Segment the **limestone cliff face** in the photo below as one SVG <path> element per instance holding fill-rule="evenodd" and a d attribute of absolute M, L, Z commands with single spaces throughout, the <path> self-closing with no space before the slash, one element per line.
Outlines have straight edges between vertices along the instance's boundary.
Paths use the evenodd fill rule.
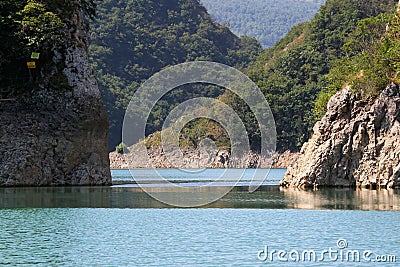
<path fill-rule="evenodd" d="M 332 97 L 328 105 L 328 110 L 323 119 L 314 126 L 314 132 L 312 137 L 302 148 L 299 158 L 289 169 L 281 183 L 282 186 L 288 187 L 292 186 L 300 187 L 337 186 L 357 186 L 371 188 L 378 187 L 385 188 L 400 187 L 400 95 L 398 86 L 394 84 L 384 90 L 379 97 L 372 101 L 358 101 L 348 88 L 338 93 Z"/>
<path fill-rule="evenodd" d="M 0 186 L 34 186 L 57 185 L 105 185 L 111 183 L 107 145 L 108 131 L 108 122 L 99 91 L 88 61 L 86 32 L 79 1 L 75 0 L 70 18 L 66 18 L 65 43 L 64 47 L 58 51 L 53 51 L 46 68 L 41 69 L 39 85 L 33 89 L 16 94 L 14 100 L 0 101 Z"/>

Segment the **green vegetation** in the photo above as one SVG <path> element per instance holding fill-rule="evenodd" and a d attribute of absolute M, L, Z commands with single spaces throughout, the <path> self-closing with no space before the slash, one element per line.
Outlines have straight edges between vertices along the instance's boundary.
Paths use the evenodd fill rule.
<path fill-rule="evenodd" d="M 203 140 L 207 138 L 213 141 L 216 146 L 220 149 L 225 149 L 229 148 L 230 140 L 228 135 L 224 128 L 223 128 L 215 121 L 203 118 L 199 118 L 192 121 L 187 124 L 182 130 L 180 134 L 179 141 L 180 147 L 187 147 L 196 148 L 200 145 Z M 153 134 L 149 135 L 145 140 L 145 144 L 148 149 L 153 148 L 158 148 L 162 144 L 161 137 L 161 133 L 162 132 L 158 131 Z M 167 131 L 170 129 L 166 129 Z"/>
<path fill-rule="evenodd" d="M 343 46 L 346 56 L 334 62 L 334 66 L 326 77 L 328 81 L 327 88 L 331 88 L 332 91 L 339 88 L 339 84 L 351 86 L 352 90 L 363 98 L 375 97 L 388 85 L 389 81 L 398 83 L 400 52 L 399 35 L 400 31 L 399 18 L 400 14 L 398 10 L 394 16 L 382 15 L 361 20 L 358 24 L 356 29 L 344 46 Z"/>
<path fill-rule="evenodd" d="M 117 153 L 122 154 L 124 153 L 124 149 L 126 153 L 129 153 L 129 150 L 126 145 L 122 142 L 120 144 L 116 146 L 115 151 Z"/>
<path fill-rule="evenodd" d="M 175 0 L 167 1 L 145 0 L 130 0 L 124 1 L 106 0 L 98 3 L 97 16 L 91 26 L 92 30 L 90 36 L 91 41 L 90 52 L 94 68 L 110 120 L 111 128 L 110 147 L 114 147 L 121 142 L 121 129 L 123 117 L 128 104 L 135 91 L 141 83 L 163 68 L 188 61 L 201 60 L 215 61 L 243 69 L 252 61 L 256 59 L 261 50 L 261 45 L 254 39 L 249 37 L 237 38 L 228 28 L 213 21 L 204 8 L 197 0 Z M 216 97 L 224 91 L 214 87 L 185 86 L 174 90 L 162 98 L 151 114 L 148 125 L 147 134 L 160 130 L 164 117 L 179 103 L 195 96 L 203 96 Z"/>
<path fill-rule="evenodd" d="M 288 33 L 293 26 L 311 19 L 326 0 L 279 0 L 281 1 L 272 0 L 201 0 L 209 12 L 218 22 L 227 24 L 233 32 L 239 36 L 245 35 L 255 37 L 261 42 L 264 47 L 271 47 Z"/>

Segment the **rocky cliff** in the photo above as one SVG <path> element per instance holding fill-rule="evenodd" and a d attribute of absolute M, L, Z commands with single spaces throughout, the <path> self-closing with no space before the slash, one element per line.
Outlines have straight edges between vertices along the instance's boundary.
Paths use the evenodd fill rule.
<path fill-rule="evenodd" d="M 326 115 L 314 127 L 314 132 L 310 140 L 303 146 L 298 159 L 289 169 L 281 183 L 285 187 L 308 187 L 335 186 L 377 188 L 391 188 L 400 186 L 400 95 L 398 86 L 393 84 L 382 92 L 380 96 L 373 100 L 358 100 L 347 88 L 333 96 L 329 102 Z"/>
<path fill-rule="evenodd" d="M 36 71 L 38 84 L 15 92 L 10 99 L 0 99 L 0 186 L 34 186 L 57 185 L 105 185 L 111 183 L 107 145 L 108 129 L 108 122 L 97 85 L 88 62 L 86 30 L 81 8 L 81 0 L 72 0 L 70 4 L 69 18 L 64 18 L 65 27 L 63 47 L 46 54 L 42 54 L 41 59 L 48 57 L 47 62 L 42 62 L 44 67 Z"/>

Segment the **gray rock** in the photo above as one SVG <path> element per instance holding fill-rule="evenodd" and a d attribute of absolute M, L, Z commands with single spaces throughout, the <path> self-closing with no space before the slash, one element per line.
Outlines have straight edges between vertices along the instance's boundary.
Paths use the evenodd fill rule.
<path fill-rule="evenodd" d="M 37 89 L 30 90 L 17 94 L 14 101 L 0 101 L 0 186 L 90 185 L 106 185 L 111 183 L 107 145 L 108 133 L 108 123 L 101 97 L 95 79 L 89 66 L 87 50 L 87 42 L 79 0 L 72 0 L 71 6 L 75 6 L 70 19 L 66 21 L 68 28 L 65 33 L 65 46 L 59 51 L 54 51 L 52 58 L 46 67 L 46 71 L 41 71 L 41 83 Z M 55 78 L 64 77 L 58 83 L 67 82 L 67 86 L 55 83 Z"/>
<path fill-rule="evenodd" d="M 329 102 L 327 114 L 314 127 L 314 132 L 310 140 L 304 144 L 296 162 L 289 167 L 281 185 L 285 187 L 302 187 L 339 186 L 350 187 L 355 186 L 371 188 L 380 187 L 380 188 L 393 187 L 400 185 L 400 103 L 400 98 L 398 94 L 398 86 L 392 85 L 373 101 L 358 101 L 348 88 L 334 95 Z"/>
<path fill-rule="evenodd" d="M 400 96 L 399 87 L 398 85 L 392 82 L 390 86 L 386 87 L 382 92 L 381 96 L 386 96 L 391 97 Z"/>

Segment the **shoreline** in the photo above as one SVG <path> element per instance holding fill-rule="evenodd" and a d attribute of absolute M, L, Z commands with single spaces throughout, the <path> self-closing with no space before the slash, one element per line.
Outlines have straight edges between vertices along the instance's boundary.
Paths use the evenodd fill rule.
<path fill-rule="evenodd" d="M 180 168 L 176 168 L 170 167 L 172 168 L 110 168 L 111 172 L 113 170 L 127 170 L 125 171 L 134 170 L 167 170 L 182 169 Z M 255 168 L 185 168 L 182 170 L 192 170 L 211 169 L 217 169 L 215 170 L 222 169 L 220 170 L 227 169 L 239 169 L 237 170 L 244 169 L 257 169 Z M 268 168 L 257 168 L 260 169 L 271 169 L 284 170 L 288 168 L 278 167 L 272 167 Z"/>
<path fill-rule="evenodd" d="M 149 166 L 143 165 L 143 162 L 137 159 L 133 159 L 130 155 L 121 154 L 116 152 L 109 153 L 110 165 L 110 169 L 115 170 L 144 169 L 150 169 L 153 167 L 157 169 L 172 169 L 181 168 L 181 166 L 172 166 L 169 160 L 165 156 L 164 154 L 157 151 L 149 152 L 149 157 L 154 166 Z M 229 166 L 230 162 L 229 155 L 227 158 L 225 151 L 219 151 L 215 155 L 213 161 L 219 163 L 198 167 L 191 165 L 185 168 L 188 169 L 197 169 L 201 168 L 220 169 L 224 169 L 228 168 L 235 169 L 255 169 L 258 164 L 245 164 L 248 166 L 243 166 L 235 164 L 234 166 Z M 294 152 L 286 151 L 282 153 L 276 152 L 273 156 L 271 166 L 261 164 L 260 168 L 281 169 L 286 169 L 294 163 L 297 159 L 299 155 L 299 152 Z M 248 156 L 248 159 L 243 160 L 242 158 L 241 162 L 249 161 L 249 160 L 254 160 L 254 158 L 258 158 L 258 154 L 253 154 Z M 218 162 L 223 152 L 225 154 L 224 162 Z"/>

